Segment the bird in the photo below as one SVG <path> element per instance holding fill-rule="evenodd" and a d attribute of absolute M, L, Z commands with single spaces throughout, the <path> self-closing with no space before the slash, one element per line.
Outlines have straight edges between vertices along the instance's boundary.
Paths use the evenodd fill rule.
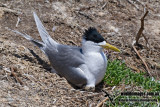
<path fill-rule="evenodd" d="M 104 77 L 106 71 L 107 65 L 107 58 L 104 52 L 104 49 L 110 49 L 117 52 L 120 52 L 120 50 L 114 46 L 113 46 L 106 42 L 102 35 L 98 32 L 96 28 L 92 27 L 90 27 L 84 31 L 82 38 L 82 45 L 80 46 L 76 46 L 61 44 L 56 41 L 52 39 L 48 32 L 46 30 L 39 18 L 35 12 L 33 12 L 33 16 L 39 33 L 42 40 L 42 41 L 37 40 L 33 38 L 29 35 L 25 33 L 25 34 L 22 33 L 16 30 L 11 30 L 14 32 L 22 36 L 40 48 L 40 49 L 48 58 L 52 67 L 52 72 L 53 72 L 63 77 L 70 83 L 78 87 L 84 87 L 84 89 L 89 90 L 94 90 L 96 85 L 100 83 Z"/>

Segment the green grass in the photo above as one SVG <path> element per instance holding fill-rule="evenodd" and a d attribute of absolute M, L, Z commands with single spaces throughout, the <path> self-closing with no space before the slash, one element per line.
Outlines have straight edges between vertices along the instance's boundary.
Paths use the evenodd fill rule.
<path fill-rule="evenodd" d="M 152 78 L 143 76 L 146 74 L 143 72 L 139 73 L 135 73 L 129 68 L 125 65 L 125 63 L 118 60 L 113 60 L 115 61 L 108 61 L 108 64 L 107 71 L 103 80 L 107 85 L 111 86 L 115 86 L 121 84 L 121 83 L 130 84 L 132 83 L 138 86 L 142 86 L 145 89 L 153 92 L 158 91 L 160 91 L 160 83 L 156 82 L 157 81 L 152 81 Z"/>
<path fill-rule="evenodd" d="M 143 72 L 139 73 L 135 73 L 129 68 L 128 68 L 124 62 L 117 60 L 113 60 L 115 61 L 108 61 L 108 64 L 107 71 L 103 80 L 107 85 L 112 86 L 117 86 L 121 84 L 131 85 L 129 84 L 131 84 L 135 86 L 139 86 L 143 88 L 147 92 L 160 92 L 160 83 L 156 82 L 158 81 L 153 81 L 152 78 L 145 76 L 147 74 Z M 120 96 L 115 99 L 115 105 L 113 106 L 119 106 L 117 105 L 124 106 L 125 106 L 129 104 L 131 106 L 152 106 L 150 105 L 155 106 L 158 104 L 155 102 L 124 102 L 119 103 L 117 99 L 121 98 L 123 96 Z M 107 106 L 111 106 L 112 105 L 111 102 L 107 102 Z M 152 97 L 158 99 L 160 102 L 160 97 L 158 96 L 159 97 L 155 96 L 157 97 Z M 135 97 L 133 96 L 129 96 L 130 98 Z"/>

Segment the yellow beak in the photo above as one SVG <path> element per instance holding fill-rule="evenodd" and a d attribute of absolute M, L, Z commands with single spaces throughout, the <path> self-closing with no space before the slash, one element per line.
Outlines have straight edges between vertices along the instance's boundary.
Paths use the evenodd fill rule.
<path fill-rule="evenodd" d="M 102 47 L 106 49 L 110 49 L 117 52 L 120 52 L 120 50 L 114 46 L 111 45 L 107 43 L 105 45 L 101 45 Z"/>

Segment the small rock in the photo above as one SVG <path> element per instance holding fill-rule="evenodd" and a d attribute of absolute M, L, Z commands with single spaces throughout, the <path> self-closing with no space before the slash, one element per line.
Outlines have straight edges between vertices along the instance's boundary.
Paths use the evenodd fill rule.
<path fill-rule="evenodd" d="M 97 14 L 101 17 L 105 15 L 105 13 L 104 12 L 100 12 Z"/>
<path fill-rule="evenodd" d="M 28 91 L 29 89 L 30 88 L 26 86 L 22 87 L 24 88 L 24 90 Z"/>
<path fill-rule="evenodd" d="M 22 46 L 21 46 L 17 48 L 19 49 L 17 50 L 24 51 L 25 51 L 25 48 Z"/>
<path fill-rule="evenodd" d="M 0 18 L 2 18 L 2 17 L 4 13 L 4 12 L 0 7 Z"/>
<path fill-rule="evenodd" d="M 122 60 L 122 57 L 119 56 L 118 59 L 121 60 Z"/>

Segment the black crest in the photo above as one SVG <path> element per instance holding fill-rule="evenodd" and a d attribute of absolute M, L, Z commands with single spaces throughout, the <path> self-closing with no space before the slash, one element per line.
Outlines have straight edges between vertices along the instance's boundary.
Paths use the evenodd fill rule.
<path fill-rule="evenodd" d="M 83 34 L 84 39 L 88 41 L 92 41 L 96 43 L 99 43 L 104 41 L 104 39 L 101 35 L 101 33 L 100 35 L 96 28 L 91 27 L 89 28 L 87 29 L 89 30 L 85 30 L 84 35 Z"/>

